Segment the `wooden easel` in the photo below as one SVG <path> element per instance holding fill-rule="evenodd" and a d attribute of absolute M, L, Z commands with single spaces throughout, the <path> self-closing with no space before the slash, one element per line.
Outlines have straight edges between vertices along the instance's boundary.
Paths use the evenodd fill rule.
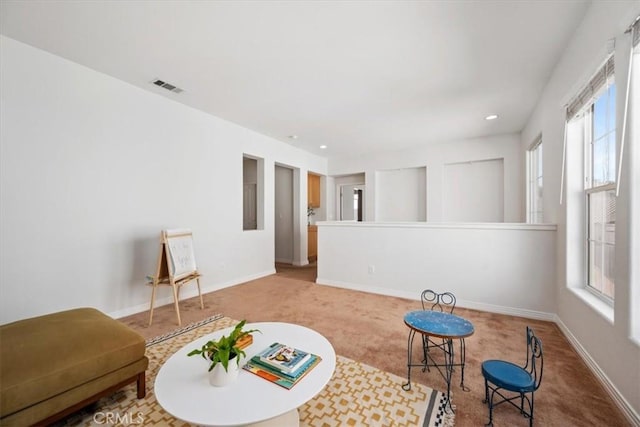
<path fill-rule="evenodd" d="M 201 275 L 197 270 L 193 253 L 192 238 L 192 233 L 188 230 L 162 230 L 161 235 L 160 248 L 155 276 L 148 277 L 149 281 L 147 284 L 152 286 L 152 293 L 150 306 L 149 327 L 152 323 L 156 290 L 158 286 L 171 286 L 173 291 L 175 309 L 178 321 L 178 325 L 182 325 L 179 310 L 179 293 L 182 286 L 190 282 L 195 280 L 197 284 L 200 301 L 201 309 L 205 309 L 204 308 L 199 279 Z"/>

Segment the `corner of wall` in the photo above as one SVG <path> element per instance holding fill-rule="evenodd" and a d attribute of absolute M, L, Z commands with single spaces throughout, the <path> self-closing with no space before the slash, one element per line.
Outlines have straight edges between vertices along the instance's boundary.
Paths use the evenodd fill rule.
<path fill-rule="evenodd" d="M 569 329 L 556 313 L 555 318 L 555 322 L 558 326 L 569 342 L 611 397 L 622 412 L 632 425 L 636 426 L 640 426 L 640 415 L 631 405 L 620 392 L 614 384 Z"/>

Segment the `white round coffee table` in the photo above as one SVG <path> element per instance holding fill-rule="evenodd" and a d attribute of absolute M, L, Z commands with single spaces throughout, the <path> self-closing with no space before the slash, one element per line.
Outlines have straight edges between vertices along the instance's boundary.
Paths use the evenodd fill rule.
<path fill-rule="evenodd" d="M 160 369 L 155 380 L 154 390 L 157 401 L 165 411 L 179 419 L 192 424 L 204 426 L 239 426 L 260 423 L 268 426 L 274 422 L 279 425 L 290 425 L 297 421 L 297 408 L 311 399 L 323 389 L 330 379 L 335 369 L 336 358 L 334 349 L 328 340 L 316 331 L 299 325 L 273 322 L 247 324 L 244 329 L 258 329 L 263 333 L 253 332 L 253 343 L 244 350 L 248 356 L 241 361 L 241 365 L 253 356 L 276 341 L 319 355 L 323 360 L 292 388 L 288 390 L 245 370 L 241 370 L 236 382 L 224 387 L 214 387 L 209 384 L 208 375 L 208 362 L 200 356 L 187 357 L 187 353 L 196 348 L 200 348 L 207 341 L 230 333 L 233 328 L 228 328 L 203 336 L 183 347 L 170 357 Z"/>

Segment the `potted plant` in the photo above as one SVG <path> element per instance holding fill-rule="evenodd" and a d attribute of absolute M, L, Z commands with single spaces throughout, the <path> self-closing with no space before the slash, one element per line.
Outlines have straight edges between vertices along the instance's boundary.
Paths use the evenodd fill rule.
<path fill-rule="evenodd" d="M 309 205 L 307 211 L 308 221 L 308 225 L 311 225 L 311 216 L 315 215 L 315 213 L 314 208 Z"/>
<path fill-rule="evenodd" d="M 247 356 L 239 344 L 245 337 L 253 332 L 260 332 L 256 329 L 242 331 L 247 320 L 243 320 L 235 326 L 229 336 L 221 336 L 218 340 L 209 340 L 199 349 L 195 349 L 188 353 L 188 356 L 199 355 L 210 361 L 209 372 L 209 380 L 212 385 L 217 386 L 224 386 L 234 381 L 238 377 L 240 358 Z M 235 360 L 235 363 L 229 363 Z"/>

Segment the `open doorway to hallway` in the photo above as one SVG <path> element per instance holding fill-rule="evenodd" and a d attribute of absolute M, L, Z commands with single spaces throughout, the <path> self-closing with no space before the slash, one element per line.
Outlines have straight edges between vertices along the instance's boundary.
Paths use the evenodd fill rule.
<path fill-rule="evenodd" d="M 275 165 L 274 176 L 274 230 L 275 262 L 283 264 L 293 264 L 294 258 L 294 182 L 294 173 L 293 169 L 279 165 Z"/>
<path fill-rule="evenodd" d="M 315 283 L 317 276 L 317 264 L 318 263 L 314 262 L 304 266 L 296 266 L 289 264 L 276 263 L 276 275 L 281 277 Z"/>
<path fill-rule="evenodd" d="M 276 164 L 274 170 L 274 257 L 276 273 L 281 276 L 315 283 L 317 272 L 314 249 L 307 250 L 307 259 L 299 259 L 304 255 L 300 249 L 304 241 L 302 233 L 307 233 L 307 244 L 311 238 L 315 249 L 315 241 L 314 236 L 309 229 L 317 226 L 308 223 L 302 228 L 300 217 L 305 212 L 296 212 L 295 208 L 300 202 L 295 183 L 300 177 L 299 170 L 286 165 Z M 313 189 L 318 199 L 314 206 L 319 207 L 320 190 L 319 186 Z M 307 221 L 310 220 L 307 210 Z"/>

